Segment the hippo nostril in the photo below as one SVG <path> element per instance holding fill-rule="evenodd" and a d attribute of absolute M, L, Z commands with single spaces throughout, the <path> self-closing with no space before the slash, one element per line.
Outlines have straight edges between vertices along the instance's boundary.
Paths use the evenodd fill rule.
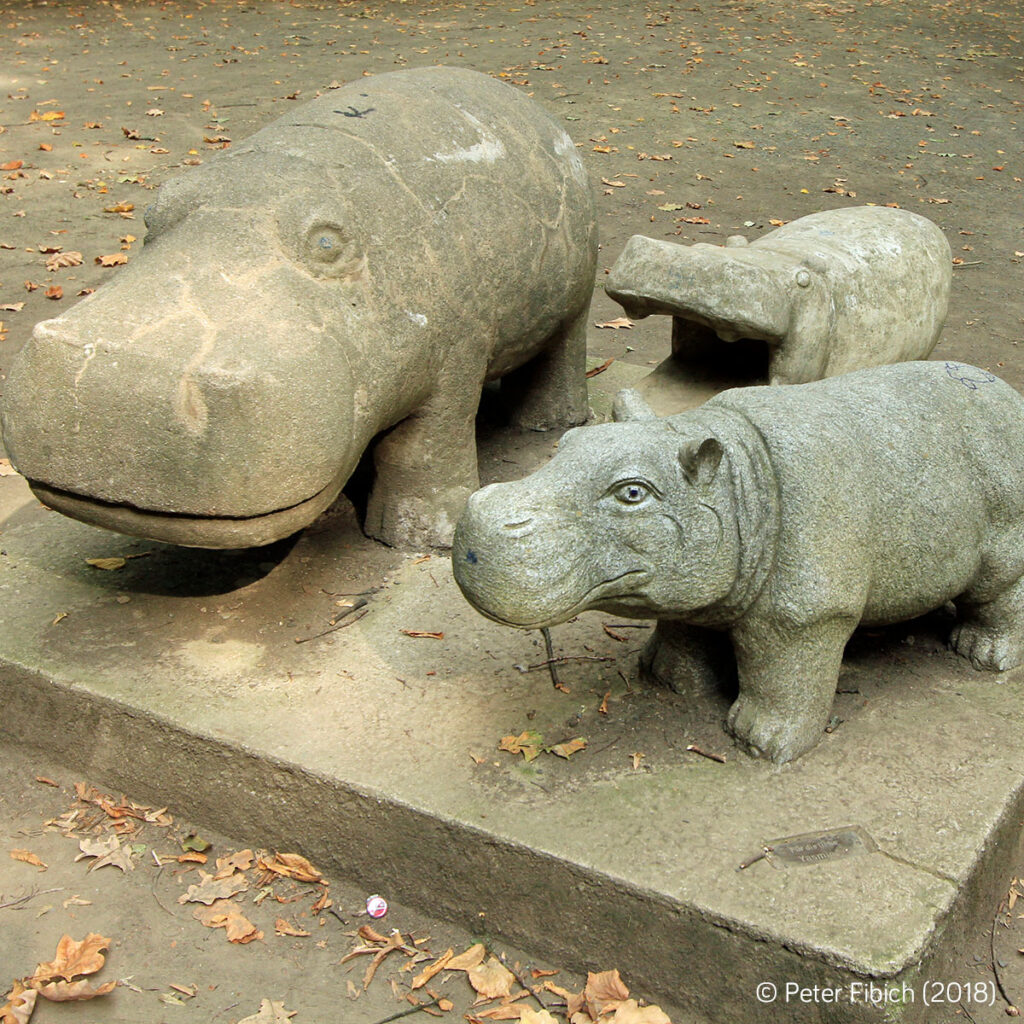
<path fill-rule="evenodd" d="M 475 552 L 471 550 L 467 550 L 465 556 L 465 562 L 472 564 L 477 564 L 478 560 L 478 556 Z"/>

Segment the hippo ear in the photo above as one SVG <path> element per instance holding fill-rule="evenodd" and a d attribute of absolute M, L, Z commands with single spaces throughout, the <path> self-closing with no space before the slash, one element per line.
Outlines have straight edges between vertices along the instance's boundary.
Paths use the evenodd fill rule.
<path fill-rule="evenodd" d="M 694 439 L 686 442 L 680 447 L 679 458 L 685 477 L 693 486 L 707 486 L 714 478 L 724 453 L 721 443 L 714 437 L 708 437 L 702 440 Z"/>
<path fill-rule="evenodd" d="M 657 415 L 636 389 L 629 388 L 619 391 L 613 399 L 613 420 L 617 422 L 627 422 L 658 419 Z"/>

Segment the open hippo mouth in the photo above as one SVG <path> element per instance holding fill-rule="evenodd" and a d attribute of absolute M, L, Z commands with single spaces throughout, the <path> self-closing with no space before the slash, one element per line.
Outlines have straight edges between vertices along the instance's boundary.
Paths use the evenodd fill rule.
<path fill-rule="evenodd" d="M 121 533 L 184 546 L 219 549 L 259 547 L 289 536 L 310 523 L 336 499 L 344 482 L 336 480 L 308 498 L 290 506 L 255 515 L 241 516 L 205 516 L 138 508 L 128 504 L 113 503 L 78 493 L 55 488 L 29 478 L 30 488 L 45 505 L 69 517 Z"/>
<path fill-rule="evenodd" d="M 525 629 L 536 629 L 561 623 L 584 611 L 597 606 L 614 605 L 616 609 L 643 609 L 648 606 L 642 595 L 635 592 L 649 578 L 649 571 L 642 569 L 631 569 L 591 587 L 569 607 L 561 611 L 554 611 L 535 620 L 526 622 L 504 617 L 471 599 L 477 610 L 487 618 L 502 625 Z M 624 584 L 629 579 L 631 584 Z"/>

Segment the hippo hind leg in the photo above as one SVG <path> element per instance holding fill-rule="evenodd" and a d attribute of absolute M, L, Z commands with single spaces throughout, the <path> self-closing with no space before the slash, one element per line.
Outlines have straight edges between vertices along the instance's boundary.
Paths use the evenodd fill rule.
<path fill-rule="evenodd" d="M 994 599 L 982 602 L 971 601 L 968 595 L 956 602 L 959 621 L 950 634 L 950 646 L 957 653 L 966 658 L 979 670 L 1006 671 L 1020 664 L 1024 659 L 1024 578 L 1020 578 Z"/>
<path fill-rule="evenodd" d="M 589 410 L 586 377 L 586 344 L 589 304 L 580 314 L 565 322 L 549 342 L 545 350 L 525 365 L 502 378 L 502 393 L 511 409 L 511 419 L 514 425 L 523 429 L 542 430 L 579 425 L 587 421 Z"/>

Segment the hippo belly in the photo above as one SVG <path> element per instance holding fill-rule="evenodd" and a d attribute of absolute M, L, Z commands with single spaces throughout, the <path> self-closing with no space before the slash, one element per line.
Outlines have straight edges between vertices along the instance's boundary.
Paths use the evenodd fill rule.
<path fill-rule="evenodd" d="M 482 383 L 501 376 L 522 425 L 541 429 L 585 420 L 585 322 L 596 266 L 595 212 L 589 184 L 572 140 L 536 104 L 513 88 L 468 70 L 432 68 L 381 75 L 329 92 L 160 189 L 147 215 L 146 246 L 117 277 L 57 319 L 41 323 L 11 368 L 3 408 L 3 438 L 13 461 L 45 503 L 73 517 L 124 532 L 198 547 L 241 547 L 268 543 L 302 528 L 333 501 L 366 450 L 380 436 L 366 530 L 391 544 L 415 547 L 447 544 L 462 504 L 478 483 L 473 423 Z"/>

